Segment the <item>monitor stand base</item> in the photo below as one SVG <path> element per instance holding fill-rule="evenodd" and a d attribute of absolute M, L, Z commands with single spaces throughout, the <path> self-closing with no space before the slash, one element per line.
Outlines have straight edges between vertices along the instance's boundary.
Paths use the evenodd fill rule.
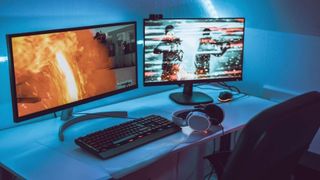
<path fill-rule="evenodd" d="M 193 92 L 193 86 L 192 82 L 186 82 L 188 83 L 184 83 L 183 92 L 173 93 L 169 95 L 170 99 L 177 103 L 177 104 L 188 105 L 194 105 L 212 103 L 213 101 L 213 99 L 211 97 L 204 93 L 200 92 Z"/>
<path fill-rule="evenodd" d="M 212 103 L 213 101 L 213 99 L 209 96 L 203 93 L 199 92 L 192 92 L 192 95 L 187 95 L 181 92 L 177 92 L 179 93 L 173 93 L 169 95 L 170 99 L 179 104 L 186 105 L 194 105 L 203 104 Z"/>
<path fill-rule="evenodd" d="M 115 111 L 105 112 L 89 113 L 79 116 L 76 117 L 72 116 L 72 107 L 71 109 L 67 109 L 64 115 L 62 115 L 61 119 L 65 121 L 60 127 L 59 130 L 58 134 L 59 138 L 60 141 L 64 141 L 64 136 L 63 134 L 64 130 L 73 125 L 77 123 L 89 120 L 103 118 L 103 117 L 107 118 L 108 117 L 127 118 L 128 116 L 128 112 L 126 111 Z M 62 119 L 67 117 L 68 115 L 68 120 L 64 119 Z"/>

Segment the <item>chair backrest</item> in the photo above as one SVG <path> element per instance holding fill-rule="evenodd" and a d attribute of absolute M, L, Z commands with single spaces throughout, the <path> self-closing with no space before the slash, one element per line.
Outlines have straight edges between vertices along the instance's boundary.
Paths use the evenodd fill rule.
<path fill-rule="evenodd" d="M 298 163 L 299 160 L 302 155 L 308 148 L 312 140 L 320 125 L 320 92 L 310 92 L 296 97 L 265 110 L 250 120 L 250 121 L 243 130 L 225 168 L 222 176 L 222 180 L 236 180 L 240 179 L 253 180 L 276 179 L 283 179 L 291 173 Z"/>

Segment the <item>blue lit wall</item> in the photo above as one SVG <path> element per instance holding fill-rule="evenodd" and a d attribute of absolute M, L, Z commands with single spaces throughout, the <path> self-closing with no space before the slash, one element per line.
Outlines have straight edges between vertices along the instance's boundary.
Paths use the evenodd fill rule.
<path fill-rule="evenodd" d="M 244 63 L 244 81 L 239 83 L 234 83 L 245 91 L 253 95 L 264 96 L 268 90 L 264 88 L 265 86 L 274 87 L 275 89 L 293 94 L 298 94 L 306 91 L 315 90 L 320 90 L 320 72 L 318 69 L 320 66 L 319 56 L 320 58 L 320 15 L 318 12 L 320 5 L 320 1 L 308 0 L 303 1 L 295 0 L 265 0 L 261 1 L 247 0 L 225 0 L 220 2 L 213 0 L 219 15 L 224 16 L 242 16 L 246 18 L 245 50 Z"/>
<path fill-rule="evenodd" d="M 5 34 L 59 28 L 128 21 L 138 21 L 138 39 L 143 39 L 142 20 L 152 13 L 162 13 L 166 17 L 213 17 L 217 15 L 221 17 L 246 17 L 246 23 L 244 69 L 244 82 L 235 83 L 245 91 L 254 95 L 263 96 L 264 86 L 269 85 L 282 89 L 297 92 L 302 92 L 310 90 L 320 90 L 320 71 L 316 70 L 320 67 L 320 36 L 320 16 L 317 11 L 320 7 L 318 2 L 311 0 L 300 1 L 296 0 L 219 0 L 170 0 L 164 1 L 136 0 L 118 0 L 114 1 L 100 0 L 57 0 L 53 1 L 37 0 L 0 0 L 0 56 L 7 56 Z M 7 62 L 0 62 L 0 80 L 1 84 L 0 93 L 0 111 L 1 115 L 0 128 L 12 126 L 8 66 Z M 138 50 L 139 80 L 139 89 L 134 91 L 119 95 L 80 107 L 80 109 L 87 108 L 152 93 L 166 89 L 173 86 L 142 88 L 142 48 L 140 44 Z"/>

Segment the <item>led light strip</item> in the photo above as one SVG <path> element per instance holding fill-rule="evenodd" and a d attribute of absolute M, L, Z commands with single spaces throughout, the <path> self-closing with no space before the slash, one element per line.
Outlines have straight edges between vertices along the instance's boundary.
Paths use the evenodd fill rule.
<path fill-rule="evenodd" d="M 8 57 L 6 56 L 0 56 L 0 63 L 2 63 L 8 61 Z"/>
<path fill-rule="evenodd" d="M 142 40 L 137 40 L 137 45 L 143 45 L 144 43 L 144 41 Z"/>
<path fill-rule="evenodd" d="M 202 0 L 202 4 L 204 8 L 205 8 L 207 12 L 210 16 L 211 17 L 217 18 L 218 16 L 218 14 L 211 0 Z"/>

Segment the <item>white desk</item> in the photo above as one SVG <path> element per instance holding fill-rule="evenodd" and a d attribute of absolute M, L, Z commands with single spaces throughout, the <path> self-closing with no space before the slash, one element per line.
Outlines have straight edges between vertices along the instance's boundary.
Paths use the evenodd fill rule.
<path fill-rule="evenodd" d="M 73 141 L 76 138 L 94 131 L 127 121 L 122 119 L 106 118 L 104 119 L 98 119 L 77 124 L 69 128 L 65 133 L 65 141 L 61 143 L 58 139 L 58 132 L 59 126 L 63 123 L 58 119 L 52 119 L 5 130 L 0 131 L 0 142 L 2 146 L 0 150 L 0 162 L 7 167 L 26 179 L 108 179 L 112 177 L 118 178 L 146 167 L 151 164 L 161 159 L 165 159 L 164 163 L 172 163 L 167 168 L 181 164 L 175 160 L 177 153 L 194 149 L 196 151 L 190 153 L 203 153 L 201 149 L 197 148 L 199 144 L 211 140 L 222 132 L 219 131 L 206 137 L 196 136 L 188 136 L 188 128 L 184 128 L 183 132 L 177 133 L 153 142 L 107 160 L 101 160 L 85 152 L 75 145 Z M 182 91 L 182 89 L 174 90 L 106 106 L 88 111 L 93 112 L 119 110 L 127 110 L 130 117 L 141 117 L 153 114 L 157 114 L 165 117 L 171 119 L 172 112 L 186 108 L 191 108 L 187 106 L 178 105 L 170 101 L 168 97 L 170 93 Z M 232 102 L 219 105 L 225 111 L 225 118 L 223 124 L 226 132 L 246 124 L 248 120 L 261 111 L 275 104 L 273 102 L 252 96 L 248 96 Z M 159 172 L 158 176 L 175 178 L 183 176 L 180 171 L 176 171 L 170 174 L 161 174 L 163 171 L 155 170 Z M 219 90 L 201 90 L 195 87 L 195 90 L 206 92 L 216 100 Z M 201 162 L 197 162 L 194 166 L 200 166 Z M 189 144 L 184 142 L 190 142 L 196 140 Z M 182 161 L 187 161 L 187 158 Z"/>

